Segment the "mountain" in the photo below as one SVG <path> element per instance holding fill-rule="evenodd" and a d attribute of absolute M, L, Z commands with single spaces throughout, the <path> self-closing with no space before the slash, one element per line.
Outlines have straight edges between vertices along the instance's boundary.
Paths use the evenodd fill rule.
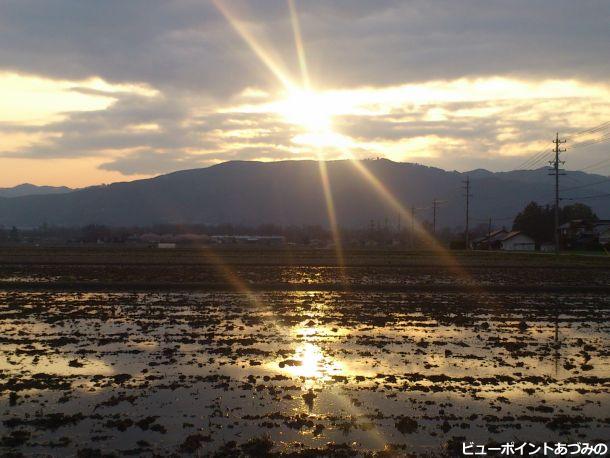
<path fill-rule="evenodd" d="M 327 224 L 328 219 L 319 163 L 315 161 L 256 162 L 232 161 L 205 168 L 181 171 L 148 179 L 86 188 L 66 193 L 0 198 L 0 224 L 7 226 L 32 227 L 42 224 L 69 226 L 93 223 L 118 226 L 163 223 L 229 223 L 250 225 L 268 223 L 287 225 Z M 516 213 L 532 200 L 542 204 L 553 202 L 553 180 L 545 169 L 493 173 L 481 170 L 463 173 L 408 163 L 399 163 L 381 159 L 360 162 L 405 208 L 415 205 L 418 219 L 432 221 L 431 203 L 434 198 L 444 201 L 437 211 L 438 227 L 463 225 L 465 204 L 463 182 L 468 174 L 471 179 L 471 226 L 482 223 L 491 217 L 499 224 L 510 225 Z M 369 181 L 349 160 L 325 162 L 339 224 L 345 227 L 365 227 L 372 220 L 397 224 L 398 210 L 387 200 L 387 194 Z M 610 181 L 608 177 L 570 171 L 567 176 L 561 178 L 565 196 L 585 196 L 610 194 Z M 610 196 L 582 200 L 603 217 L 610 217 Z"/>
<path fill-rule="evenodd" d="M 64 193 L 72 191 L 70 188 L 62 186 L 63 187 L 45 186 L 37 186 L 29 183 L 25 183 L 9 188 L 0 188 L 0 197 L 17 197 L 29 195 L 51 194 L 55 194 Z"/>

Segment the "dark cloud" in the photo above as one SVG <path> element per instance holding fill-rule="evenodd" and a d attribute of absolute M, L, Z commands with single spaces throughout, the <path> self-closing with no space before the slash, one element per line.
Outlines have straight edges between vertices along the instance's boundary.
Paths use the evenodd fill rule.
<path fill-rule="evenodd" d="M 1 156 L 36 158 L 105 157 L 102 169 L 129 174 L 151 174 L 205 165 L 228 159 L 283 159 L 308 156 L 291 142 L 300 129 L 271 114 L 216 110 L 246 101 L 238 95 L 247 87 L 278 90 L 278 82 L 210 1 L 120 0 L 89 2 L 78 0 L 4 0 L 0 5 L 0 69 L 75 81 L 98 76 L 111 83 L 143 83 L 159 91 L 153 96 L 75 86 L 70 90 L 93 96 L 112 96 L 116 101 L 106 110 L 66 113 L 63 120 L 43 125 L 0 124 L 0 132 L 45 135 L 45 139 Z M 502 76 L 530 79 L 571 78 L 607 85 L 610 72 L 610 3 L 606 0 L 511 0 L 410 0 L 297 0 L 310 71 L 315 84 L 328 88 L 370 87 L 471 77 Z M 544 108 L 555 100 L 442 103 L 424 106 L 404 106 L 389 114 L 370 116 L 343 116 L 335 119 L 336 130 L 361 142 L 398 142 L 420 137 L 440 137 L 451 140 L 441 156 L 422 155 L 422 161 L 450 168 L 476 168 L 477 163 L 490 168 L 510 168 L 515 159 L 497 153 L 504 145 L 532 143 L 549 136 L 549 128 L 571 125 L 581 115 L 584 105 L 564 103 L 561 111 Z M 299 72 L 286 0 L 221 0 L 293 77 Z M 495 113 L 484 116 L 456 116 L 457 111 L 496 108 Z M 572 161 L 579 164 L 600 155 L 597 145 Z M 434 107 L 447 111 L 448 119 L 436 121 L 425 116 Z M 608 112 L 608 101 L 589 101 L 589 111 Z M 525 120 L 521 113 L 537 108 L 537 113 Z M 362 147 L 357 154 L 368 155 Z"/>
<path fill-rule="evenodd" d="M 220 153 L 189 154 L 181 151 L 175 152 L 141 151 L 130 153 L 118 158 L 113 159 L 100 165 L 102 170 L 117 171 L 125 175 L 148 174 L 152 175 L 180 170 L 203 167 L 229 160 L 254 160 L 263 158 L 274 159 L 299 158 L 300 156 L 279 148 L 269 147 L 246 147 Z"/>
<path fill-rule="evenodd" d="M 378 85 L 482 75 L 533 75 L 541 77 L 569 77 L 605 81 L 610 70 L 610 4 L 605 0 L 574 1 L 570 0 L 516 0 L 509 2 L 497 0 L 337 1 L 309 0 L 297 2 L 306 46 L 314 79 L 323 85 Z M 145 0 L 90 2 L 78 0 L 5 0 L 0 7 L 0 64 L 2 68 L 57 77 L 75 79 L 98 75 L 112 82 L 143 81 L 158 87 L 199 92 L 215 96 L 237 92 L 247 86 L 270 84 L 273 79 L 211 2 Z M 239 19 L 248 23 L 255 36 L 280 59 L 287 70 L 296 76 L 298 68 L 286 2 L 278 0 L 248 2 L 223 0 Z"/>
<path fill-rule="evenodd" d="M 205 156 L 190 155 L 182 152 L 174 152 L 138 151 L 138 152 L 126 155 L 101 164 L 99 168 L 104 170 L 113 171 L 117 171 L 125 175 L 153 175 L 187 169 L 205 167 L 214 164 L 215 161 Z"/>

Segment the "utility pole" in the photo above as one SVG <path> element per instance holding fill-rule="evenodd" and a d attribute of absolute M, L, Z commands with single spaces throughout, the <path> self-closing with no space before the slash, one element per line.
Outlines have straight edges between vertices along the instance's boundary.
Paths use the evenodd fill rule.
<path fill-rule="evenodd" d="M 491 250 L 491 241 L 492 223 L 492 219 L 490 216 L 488 224 L 488 250 Z"/>
<path fill-rule="evenodd" d="M 470 184 L 469 175 L 464 182 L 465 186 L 466 208 L 465 234 L 465 242 L 466 250 L 470 249 L 469 248 L 469 204 L 471 195 L 470 192 Z"/>
<path fill-rule="evenodd" d="M 435 236 L 436 232 L 436 220 L 437 202 L 438 202 L 436 198 L 434 198 L 433 201 L 433 233 Z"/>
<path fill-rule="evenodd" d="M 436 219 L 437 209 L 440 203 L 441 204 L 447 202 L 443 200 L 439 200 L 435 198 L 433 200 L 433 233 L 435 236 L 436 232 Z"/>
<path fill-rule="evenodd" d="M 553 142 L 555 145 L 554 149 L 555 155 L 554 161 L 550 161 L 550 163 L 553 167 L 553 171 L 549 175 L 555 175 L 555 198 L 554 227 L 555 251 L 556 255 L 559 255 L 559 204 L 560 200 L 559 193 L 559 176 L 566 174 L 558 167 L 565 162 L 558 159 L 561 152 L 566 152 L 565 148 L 560 148 L 560 144 L 564 143 L 568 140 L 560 140 L 557 132 L 556 137 Z"/>
<path fill-rule="evenodd" d="M 411 210 L 410 233 L 410 246 L 412 250 L 414 247 L 414 232 L 415 212 L 415 206 L 411 206 Z"/>

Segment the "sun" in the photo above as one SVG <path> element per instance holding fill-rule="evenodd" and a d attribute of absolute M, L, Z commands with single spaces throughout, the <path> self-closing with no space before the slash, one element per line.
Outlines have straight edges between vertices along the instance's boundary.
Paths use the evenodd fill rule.
<path fill-rule="evenodd" d="M 278 113 L 288 122 L 302 127 L 306 130 L 313 133 L 324 132 L 328 131 L 332 129 L 332 120 L 333 114 L 328 102 L 320 94 L 313 91 L 300 90 L 296 90 L 289 93 L 284 100 L 278 101 Z"/>
<path fill-rule="evenodd" d="M 276 102 L 273 111 L 288 123 L 298 127 L 302 132 L 293 137 L 292 141 L 296 144 L 322 148 L 348 148 L 351 143 L 349 138 L 333 130 L 333 119 L 344 111 L 343 107 L 331 96 L 325 93 L 311 90 L 295 89 L 287 93 L 285 97 Z"/>

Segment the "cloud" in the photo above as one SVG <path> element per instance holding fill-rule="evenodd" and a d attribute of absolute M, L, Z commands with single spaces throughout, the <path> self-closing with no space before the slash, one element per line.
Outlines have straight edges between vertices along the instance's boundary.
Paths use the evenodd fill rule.
<path fill-rule="evenodd" d="M 276 148 L 260 147 L 245 147 L 219 153 L 190 154 L 183 152 L 164 152 L 144 150 L 130 153 L 103 163 L 98 167 L 103 170 L 116 171 L 126 175 L 153 175 L 187 169 L 205 167 L 229 160 L 257 160 L 263 158 L 269 160 L 280 160 L 288 157 L 295 158 L 300 157 L 287 151 Z"/>
<path fill-rule="evenodd" d="M 576 2 L 569 0 L 529 1 L 472 0 L 410 1 L 337 1 L 310 0 L 297 3 L 306 48 L 314 80 L 325 86 L 383 85 L 477 76 L 506 75 L 534 76 L 544 78 L 577 78 L 605 81 L 610 70 L 610 61 L 608 52 L 610 4 L 603 0 Z M 0 18 L 0 60 L 4 68 L 59 78 L 81 79 L 97 75 L 111 82 L 142 81 L 165 90 L 169 88 L 205 93 L 211 96 L 236 93 L 248 86 L 265 86 L 275 82 L 211 2 L 188 0 L 177 2 L 150 0 L 87 2 L 76 0 L 10 0 L 3 3 Z M 286 1 L 277 0 L 252 2 L 219 0 L 230 8 L 234 15 L 281 63 L 294 76 L 299 74 Z"/>
<path fill-rule="evenodd" d="M 197 128 L 188 128 L 183 125 L 189 117 L 189 107 L 179 101 L 163 96 L 146 96 L 135 94 L 120 94 L 115 102 L 108 109 L 64 113 L 64 119 L 39 126 L 22 126 L 24 131 L 48 134 L 45 140 L 4 156 L 37 158 L 80 157 L 103 155 L 109 152 L 146 147 L 156 149 L 176 149 L 196 145 L 201 148 L 210 147 L 212 143 L 203 138 L 199 138 Z M 17 126 L 10 124 L 10 130 L 17 130 Z"/>
<path fill-rule="evenodd" d="M 214 164 L 217 161 L 211 161 L 203 157 L 187 155 L 181 152 L 176 153 L 170 152 L 163 153 L 155 151 L 138 151 L 138 152 L 114 159 L 108 162 L 102 163 L 99 168 L 103 170 L 113 171 L 117 171 L 125 175 L 138 175 L 147 174 L 154 175 L 179 170 L 203 167 Z"/>
<path fill-rule="evenodd" d="M 0 7 L 0 70 L 26 79 L 35 76 L 56 88 L 53 99 L 59 108 L 42 112 L 35 123 L 30 115 L 15 119 L 14 110 L 0 106 L 0 130 L 7 139 L 2 156 L 46 160 L 53 158 L 97 158 L 101 169 L 128 174 L 152 174 L 235 159 L 335 158 L 345 156 L 345 144 L 356 156 L 379 155 L 398 160 L 421 160 L 443 167 L 465 170 L 479 163 L 493 169 L 509 167 L 523 154 L 538 152 L 555 130 L 579 130 L 610 118 L 610 101 L 607 76 L 610 72 L 609 32 L 610 4 L 606 1 L 532 0 L 441 0 L 436 2 L 387 0 L 311 0 L 296 2 L 311 78 L 321 96 L 312 109 L 328 100 L 334 133 L 313 146 L 301 140 L 316 137 L 277 109 L 283 96 L 281 84 L 236 31 L 241 26 L 280 70 L 298 82 L 300 71 L 287 4 L 284 0 L 220 0 L 237 26 L 233 27 L 212 2 L 147 0 L 88 2 L 77 0 L 6 0 Z M 570 164 L 585 164 L 602 155 L 601 145 L 585 149 L 570 159 Z"/>
<path fill-rule="evenodd" d="M 253 97 L 250 91 L 227 100 L 226 104 L 201 104 L 199 99 L 158 93 L 148 94 L 117 92 L 113 103 L 106 109 L 66 113 L 64 119 L 40 126 L 12 124 L 0 125 L 0 130 L 7 134 L 36 135 L 35 141 L 4 153 L 5 157 L 39 158 L 102 157 L 101 168 L 130 175 L 154 174 L 230 160 L 261 160 L 343 158 L 351 154 L 357 157 L 380 156 L 400 161 L 421 161 L 444 167 L 463 170 L 479 163 L 493 168 L 517 166 L 524 154 L 536 153 L 546 146 L 555 125 L 569 126 L 572 131 L 595 124 L 598 116 L 610 119 L 610 89 L 599 85 L 584 85 L 572 80 L 526 84 L 517 80 L 480 78 L 476 80 L 430 82 L 393 87 L 319 91 L 312 104 L 286 106 L 290 99 L 278 102 L 274 94 L 263 93 Z M 318 116 L 318 109 L 329 116 L 333 133 L 308 132 L 309 118 Z M 583 164 L 604 145 L 597 145 L 570 163 Z M 296 123 L 289 117 L 292 107 L 300 114 Z M 562 96 L 550 97 L 549 87 Z M 303 126 L 297 122 L 301 118 L 306 121 Z"/>

